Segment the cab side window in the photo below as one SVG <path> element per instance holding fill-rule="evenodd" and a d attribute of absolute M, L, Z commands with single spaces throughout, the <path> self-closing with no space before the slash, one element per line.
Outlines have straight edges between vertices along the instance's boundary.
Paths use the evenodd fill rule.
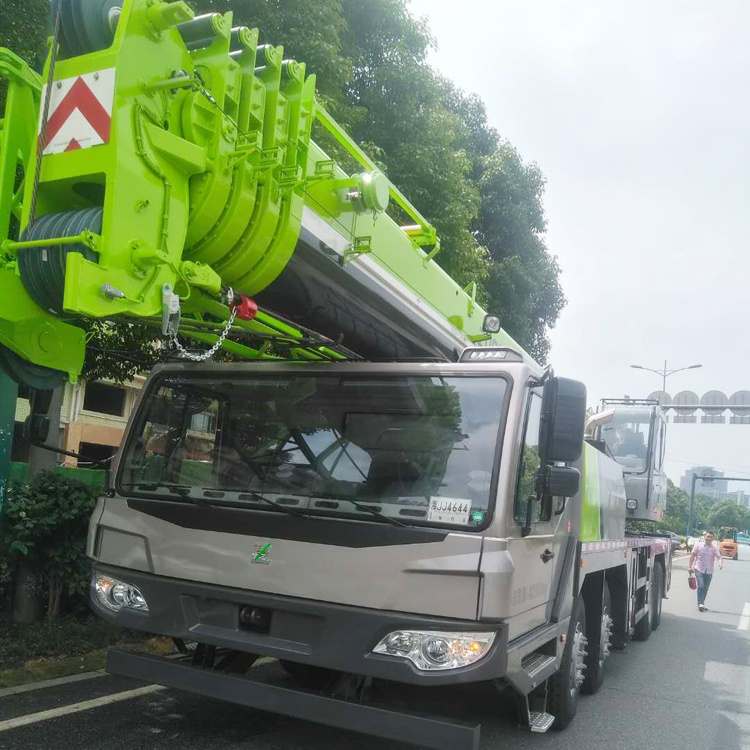
<path fill-rule="evenodd" d="M 524 437 L 524 441 L 519 466 L 515 506 L 515 520 L 520 524 L 526 524 L 529 500 L 532 501 L 531 522 L 548 521 L 551 516 L 551 507 L 550 498 L 541 497 L 536 493 L 534 485 L 536 473 L 541 463 L 539 450 L 542 407 L 542 399 L 539 393 L 532 391 L 528 401 Z"/>
<path fill-rule="evenodd" d="M 652 449 L 651 464 L 654 471 L 659 471 L 661 468 L 661 450 L 662 436 L 661 425 L 658 420 L 654 420 L 653 436 L 654 434 Z"/>

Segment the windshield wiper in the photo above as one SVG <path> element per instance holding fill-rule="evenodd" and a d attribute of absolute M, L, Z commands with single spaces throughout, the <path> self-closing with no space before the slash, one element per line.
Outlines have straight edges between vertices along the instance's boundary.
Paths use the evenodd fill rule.
<path fill-rule="evenodd" d="M 330 499 L 349 503 L 361 512 L 368 513 L 392 525 L 410 528 L 414 528 L 412 525 L 390 516 L 385 515 L 379 510 L 351 499 L 334 495 L 319 495 L 314 496 L 326 499 Z"/>
<path fill-rule="evenodd" d="M 128 485 L 145 491 L 152 492 L 162 488 L 185 499 L 199 506 L 212 508 L 221 507 L 224 503 L 207 501 L 204 498 L 189 494 L 194 489 L 192 486 L 166 483 L 147 483 L 133 483 Z M 241 492 L 250 496 L 255 499 L 266 503 L 286 513 L 300 517 L 311 518 L 311 516 L 298 509 L 284 505 L 259 493 L 242 489 L 229 490 L 234 491 Z"/>
<path fill-rule="evenodd" d="M 274 507 L 283 512 L 300 517 L 309 518 L 315 517 L 303 511 L 293 507 L 287 506 L 260 493 L 250 490 L 239 488 L 233 488 L 227 491 L 238 492 L 249 496 L 256 500 L 264 502 Z"/>
<path fill-rule="evenodd" d="M 379 510 L 356 501 L 346 498 L 335 498 L 338 500 L 342 500 L 351 504 L 359 511 L 368 513 L 383 520 L 392 525 L 403 527 L 411 528 L 412 526 L 400 520 L 384 514 Z"/>
<path fill-rule="evenodd" d="M 202 507 L 215 507 L 219 504 L 209 502 L 200 497 L 190 494 L 194 488 L 192 486 L 157 482 L 138 482 L 136 483 L 129 483 L 124 486 L 136 487 L 140 490 L 144 490 L 148 492 L 153 492 L 162 488 L 173 494 L 179 495 L 182 498 Z"/>

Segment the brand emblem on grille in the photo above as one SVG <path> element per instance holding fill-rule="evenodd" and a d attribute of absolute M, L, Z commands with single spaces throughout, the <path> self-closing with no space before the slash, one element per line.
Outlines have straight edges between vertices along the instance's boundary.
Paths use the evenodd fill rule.
<path fill-rule="evenodd" d="M 270 564 L 270 554 L 272 547 L 272 543 L 269 542 L 264 545 L 256 545 L 251 558 L 251 563 L 264 564 Z"/>

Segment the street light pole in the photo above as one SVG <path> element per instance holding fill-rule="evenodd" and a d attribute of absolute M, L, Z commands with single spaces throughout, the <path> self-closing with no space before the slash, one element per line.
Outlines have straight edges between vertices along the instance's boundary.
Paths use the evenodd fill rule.
<path fill-rule="evenodd" d="M 663 370 L 658 370 L 634 364 L 630 368 L 650 371 L 662 377 L 662 392 L 666 392 L 666 381 L 667 377 L 679 372 L 690 369 L 702 368 L 702 364 L 696 364 L 686 367 L 669 370 L 667 367 L 667 362 L 665 359 Z"/>
<path fill-rule="evenodd" d="M 698 477 L 694 472 L 692 476 L 690 499 L 689 511 L 687 524 L 686 537 L 686 541 L 691 536 L 690 531 L 691 525 L 694 506 L 695 485 Z"/>

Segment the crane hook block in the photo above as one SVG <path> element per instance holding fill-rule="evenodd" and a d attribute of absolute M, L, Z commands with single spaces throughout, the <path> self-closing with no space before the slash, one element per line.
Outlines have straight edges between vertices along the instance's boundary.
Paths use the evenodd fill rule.
<path fill-rule="evenodd" d="M 258 305 L 248 296 L 240 294 L 233 302 L 232 305 L 235 310 L 236 317 L 242 320 L 249 321 L 254 319 L 258 312 Z"/>

